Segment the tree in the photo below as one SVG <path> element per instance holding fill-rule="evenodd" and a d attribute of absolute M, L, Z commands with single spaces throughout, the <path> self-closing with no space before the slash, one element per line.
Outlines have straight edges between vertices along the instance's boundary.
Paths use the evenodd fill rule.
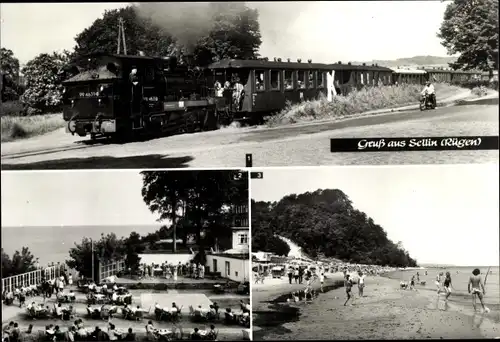
<path fill-rule="evenodd" d="M 15 57 L 13 52 L 10 50 L 2 47 L 0 50 L 0 59 L 1 93 L 1 101 L 3 102 L 17 100 L 21 92 L 21 88 L 18 81 L 19 79 L 19 60 Z"/>
<path fill-rule="evenodd" d="M 63 78 L 60 72 L 69 60 L 70 53 L 66 51 L 61 54 L 55 52 L 50 55 L 45 53 L 39 55 L 32 60 L 28 62 L 22 70 L 26 80 L 26 89 L 24 93 L 21 97 L 21 101 L 28 107 L 28 115 L 35 114 L 39 114 L 59 110 L 62 103 L 62 84 Z"/>
<path fill-rule="evenodd" d="M 136 55 L 141 51 L 150 56 L 159 56 L 180 55 L 182 61 L 185 54 L 194 54 L 194 59 L 198 65 L 205 65 L 217 60 L 224 58 L 254 59 L 258 57 L 258 52 L 261 42 L 257 11 L 248 7 L 243 3 L 211 3 L 207 4 L 165 3 L 142 3 L 115 10 L 106 11 L 102 18 L 96 19 L 91 25 L 76 36 L 75 59 L 84 55 L 92 53 L 117 53 L 118 19 L 123 17 L 126 36 L 127 54 Z"/>
<path fill-rule="evenodd" d="M 144 247 L 141 241 L 141 238 L 139 234 L 135 232 L 132 232 L 129 237 L 125 241 L 125 264 L 127 268 L 134 272 L 138 269 L 141 259 L 138 255 L 144 251 Z"/>
<path fill-rule="evenodd" d="M 13 276 L 25 273 L 32 271 L 36 269 L 35 264 L 34 256 L 30 252 L 28 247 L 22 247 L 21 252 L 16 250 L 11 259 L 2 248 L 1 256 L 2 260 L 2 277 L 6 278 L 7 277 Z"/>
<path fill-rule="evenodd" d="M 442 45 L 447 48 L 449 54 L 460 54 L 456 62 L 450 64 L 451 68 L 468 70 L 473 69 L 477 69 L 490 72 L 491 77 L 494 70 L 498 70 L 498 33 L 499 29 L 498 16 L 498 0 L 455 0 L 446 7 L 443 21 L 439 31 L 438 36 L 442 41 Z"/>
<path fill-rule="evenodd" d="M 259 56 L 258 51 L 262 42 L 261 37 L 258 19 L 258 10 L 247 7 L 245 3 L 231 2 L 225 3 L 210 3 L 213 23 L 212 28 L 207 36 L 201 37 L 198 41 L 195 50 L 195 59 L 199 65 L 206 65 L 212 62 L 224 59 L 257 59 Z"/>
<path fill-rule="evenodd" d="M 76 243 L 69 251 L 70 259 L 66 260 L 66 264 L 72 269 L 76 270 L 85 277 L 92 278 L 93 274 L 92 273 L 92 255 L 94 255 L 94 262 L 99 260 L 104 261 L 123 259 L 126 254 L 125 243 L 123 239 L 118 239 L 116 235 L 113 233 L 106 235 L 102 234 L 100 240 L 96 241 L 86 237 L 83 238 L 80 244 Z"/>
<path fill-rule="evenodd" d="M 235 179 L 235 171 L 211 171 L 163 171 L 159 172 L 151 171 L 142 171 L 143 179 L 142 197 L 151 211 L 159 214 L 159 221 L 166 220 L 172 221 L 169 229 L 173 229 L 174 251 L 176 247 L 175 241 L 177 237 L 176 230 L 181 228 L 183 237 L 192 234 L 196 237 L 196 241 L 200 246 L 207 242 L 211 243 L 219 237 L 228 235 L 228 207 L 234 204 L 245 204 L 248 200 L 248 182 L 247 178 Z"/>
<path fill-rule="evenodd" d="M 95 20 L 92 25 L 85 29 L 75 37 L 76 44 L 75 49 L 75 56 L 81 56 L 93 53 L 104 53 L 113 54 L 117 53 L 118 31 L 118 20 L 120 17 L 124 19 L 124 26 L 126 38 L 127 53 L 131 55 L 138 55 L 140 51 L 152 56 L 166 56 L 170 54 L 174 48 L 173 40 L 168 34 L 164 32 L 149 19 L 138 15 L 135 6 L 128 6 L 120 9 L 105 11 L 103 17 Z"/>
<path fill-rule="evenodd" d="M 284 197 L 277 203 L 252 201 L 252 248 L 254 252 L 261 250 L 279 254 L 283 253 L 276 239 L 275 234 L 291 239 L 300 246 L 305 253 L 314 258 L 320 255 L 358 263 L 400 266 L 417 266 L 416 261 L 410 257 L 409 253 L 402 248 L 401 244 L 396 244 L 389 240 L 384 230 L 364 213 L 354 208 L 348 196 L 338 189 L 319 190 L 312 192 L 307 192 L 299 195 L 293 194 Z"/>

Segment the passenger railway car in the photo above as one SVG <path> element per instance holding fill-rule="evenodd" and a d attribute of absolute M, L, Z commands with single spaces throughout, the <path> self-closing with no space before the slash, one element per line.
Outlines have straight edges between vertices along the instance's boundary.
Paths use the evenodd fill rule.
<path fill-rule="evenodd" d="M 388 68 L 375 65 L 367 66 L 366 64 L 360 65 L 352 65 L 351 63 L 343 64 L 340 61 L 336 64 L 330 64 L 329 67 L 335 71 L 334 76 L 334 81 L 336 93 L 339 95 L 345 95 L 354 89 L 359 89 L 365 86 L 370 86 L 384 84 L 384 85 L 391 84 L 392 76 L 392 70 Z"/>
<path fill-rule="evenodd" d="M 315 63 L 310 60 L 304 64 L 300 59 L 296 62 L 276 60 L 272 61 L 260 60 L 231 60 L 220 60 L 208 66 L 210 83 L 223 85 L 228 81 L 232 89 L 234 84 L 239 84 L 242 89 L 241 93 L 234 98 L 234 90 L 227 90 L 216 99 L 218 110 L 229 114 L 232 118 L 253 121 L 261 121 L 264 115 L 283 109 L 287 103 L 295 104 L 301 101 L 317 99 L 320 94 L 327 95 L 327 76 L 332 70 L 328 65 Z"/>
<path fill-rule="evenodd" d="M 392 82 L 394 84 L 400 84 L 404 83 L 409 84 L 423 84 L 426 80 L 426 71 L 421 69 L 399 68 L 392 68 L 393 73 Z"/>
<path fill-rule="evenodd" d="M 129 135 L 136 131 L 143 132 L 176 130 L 187 131 L 216 128 L 215 102 L 206 96 L 206 86 L 201 72 L 194 68 L 177 64 L 176 58 L 158 58 L 139 56 L 117 55 L 93 55 L 64 70 L 73 76 L 64 81 L 63 106 L 63 117 L 67 123 L 66 132 L 83 136 L 89 134 L 93 138 L 100 136 Z"/>

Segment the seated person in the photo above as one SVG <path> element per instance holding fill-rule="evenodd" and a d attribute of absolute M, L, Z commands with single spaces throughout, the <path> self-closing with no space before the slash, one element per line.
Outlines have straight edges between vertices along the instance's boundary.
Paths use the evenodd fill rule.
<path fill-rule="evenodd" d="M 11 305 L 13 303 L 14 299 L 14 293 L 11 291 L 7 293 L 5 297 L 5 304 L 7 305 Z"/>
<path fill-rule="evenodd" d="M 209 307 L 210 309 L 207 315 L 208 317 L 212 319 L 216 318 L 217 314 L 215 309 L 213 305 L 210 305 Z"/>
<path fill-rule="evenodd" d="M 216 315 L 218 315 L 219 307 L 218 303 L 216 302 L 214 302 L 213 305 L 213 307 L 216 313 Z"/>
<path fill-rule="evenodd" d="M 118 291 L 118 287 L 116 283 L 114 283 L 113 287 L 113 291 Z"/>
<path fill-rule="evenodd" d="M 191 332 L 190 339 L 193 340 L 202 340 L 202 337 L 200 333 L 198 328 L 194 328 L 194 330 L 192 334 Z"/>
<path fill-rule="evenodd" d="M 235 322 L 236 318 L 234 314 L 231 309 L 232 308 L 226 308 L 226 310 L 224 314 L 225 315 L 225 319 L 226 323 L 231 324 Z"/>
<path fill-rule="evenodd" d="M 129 319 L 133 314 L 132 310 L 130 308 L 126 303 L 125 305 L 122 309 L 122 313 L 123 313 L 125 319 Z"/>
<path fill-rule="evenodd" d="M 132 328 L 129 328 L 128 331 L 127 335 L 121 340 L 126 341 L 136 341 L 136 337 L 135 332 L 134 334 Z"/>
<path fill-rule="evenodd" d="M 118 302 L 118 294 L 115 292 L 113 292 L 111 298 L 112 302 L 114 303 Z"/>
<path fill-rule="evenodd" d="M 53 340 L 55 335 L 55 332 L 52 325 L 47 325 L 46 328 L 45 332 L 45 336 L 46 336 L 48 340 Z"/>
<path fill-rule="evenodd" d="M 74 302 L 76 300 L 76 296 L 73 290 L 70 290 L 69 294 L 68 296 L 70 301 Z"/>
<path fill-rule="evenodd" d="M 175 312 L 179 311 L 179 309 L 174 301 L 172 304 L 172 307 L 171 312 Z"/>
<path fill-rule="evenodd" d="M 245 304 L 242 299 L 240 302 L 240 307 L 243 312 L 248 312 L 252 311 L 250 310 L 250 306 L 249 304 Z"/>
<path fill-rule="evenodd" d="M 63 313 L 63 309 L 61 303 L 59 303 L 55 308 L 55 316 L 60 319 L 62 319 Z"/>
<path fill-rule="evenodd" d="M 75 341 L 75 336 L 76 338 L 77 331 L 75 326 L 71 326 L 68 330 L 66 334 L 67 338 L 66 341 L 73 342 Z"/>
<path fill-rule="evenodd" d="M 207 339 L 210 340 L 215 341 L 217 337 L 218 334 L 217 333 L 215 330 L 215 326 L 213 325 L 214 324 L 210 325 L 210 330 L 207 334 Z"/>
<path fill-rule="evenodd" d="M 59 326 L 57 324 L 54 329 L 54 335 L 56 339 L 56 341 L 64 341 L 65 337 L 65 334 L 61 331 Z"/>

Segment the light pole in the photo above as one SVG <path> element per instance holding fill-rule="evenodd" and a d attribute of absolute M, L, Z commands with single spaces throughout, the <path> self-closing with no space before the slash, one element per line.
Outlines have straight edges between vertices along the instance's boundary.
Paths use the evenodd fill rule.
<path fill-rule="evenodd" d="M 92 261 L 92 279 L 94 282 L 94 252 L 93 245 L 93 241 L 91 238 L 91 245 Z"/>

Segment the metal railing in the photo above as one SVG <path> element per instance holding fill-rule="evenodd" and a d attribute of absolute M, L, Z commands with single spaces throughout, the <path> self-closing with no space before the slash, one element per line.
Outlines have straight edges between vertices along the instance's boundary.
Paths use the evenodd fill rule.
<path fill-rule="evenodd" d="M 42 279 L 51 280 L 61 276 L 65 268 L 65 264 L 58 264 L 51 266 L 47 267 L 10 277 L 2 279 L 2 291 L 12 292 L 15 288 L 20 287 L 25 287 L 31 285 L 37 285 L 41 283 Z"/>

